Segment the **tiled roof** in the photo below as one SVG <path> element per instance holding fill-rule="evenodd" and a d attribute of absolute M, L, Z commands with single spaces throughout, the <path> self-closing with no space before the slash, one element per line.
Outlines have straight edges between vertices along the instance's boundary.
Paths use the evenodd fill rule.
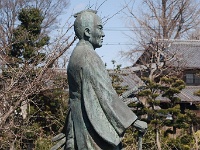
<path fill-rule="evenodd" d="M 158 95 L 160 96 L 156 97 L 156 100 L 158 100 L 162 102 L 170 102 L 169 98 L 165 97 L 162 97 L 162 95 Z"/>
<path fill-rule="evenodd" d="M 133 88 L 137 87 L 137 88 L 145 85 L 143 81 L 132 71 L 131 71 L 128 69 L 122 69 L 121 71 L 117 72 L 116 72 L 113 70 L 108 70 L 108 71 L 110 75 L 114 74 L 118 76 L 118 77 L 123 81 L 119 84 L 124 87 L 127 86 L 128 90 L 129 90 Z"/>
<path fill-rule="evenodd" d="M 200 98 L 199 96 L 195 96 L 194 93 L 195 92 L 199 90 L 200 90 L 200 86 L 186 86 L 178 95 L 177 93 L 177 98 L 178 96 L 181 100 L 181 103 L 200 103 Z M 157 100 L 159 100 L 163 102 L 170 102 L 170 100 L 168 98 L 164 97 L 163 98 L 160 94 L 156 99 Z"/>
<path fill-rule="evenodd" d="M 123 87 L 127 87 L 127 90 L 120 96 L 120 100 L 121 99 L 127 104 L 131 103 L 132 102 L 138 102 L 138 99 L 136 97 L 128 98 L 129 96 L 133 94 L 139 90 L 141 89 L 139 88 L 145 86 L 144 82 L 134 73 L 127 69 L 126 71 L 126 69 L 122 69 L 120 72 L 116 72 L 112 70 L 110 70 L 108 71 L 110 75 L 114 75 L 113 74 L 118 76 L 122 82 L 119 84 Z"/>
<path fill-rule="evenodd" d="M 121 75 L 120 74 L 120 78 L 124 81 L 120 84 L 123 86 L 128 86 L 128 89 L 133 89 L 131 88 L 137 87 L 144 86 L 144 83 L 136 74 L 132 73 L 131 74 Z"/>
<path fill-rule="evenodd" d="M 181 102 L 189 102 L 200 103 L 200 96 L 195 96 L 194 93 L 195 92 L 199 90 L 200 90 L 200 86 L 187 86 L 181 91 L 182 92 L 178 94 L 178 97 L 181 98 Z"/>
<path fill-rule="evenodd" d="M 169 45 L 168 46 L 167 50 L 170 54 L 175 55 L 176 59 L 175 59 L 173 64 L 176 66 L 178 65 L 178 66 L 186 68 L 200 68 L 200 40 L 168 40 Z"/>
<path fill-rule="evenodd" d="M 182 67 L 187 68 L 200 68 L 200 40 L 180 40 L 174 39 L 176 40 L 166 39 L 159 39 L 157 40 L 153 40 L 153 42 L 163 43 L 162 44 L 166 47 L 165 51 L 169 58 L 172 58 L 168 56 L 175 56 L 174 58 L 167 62 L 168 64 L 169 65 Z M 149 54 L 149 49 L 146 49 L 142 54 L 138 60 L 137 59 L 136 64 L 134 64 L 135 67 L 137 63 L 138 64 L 142 65 L 140 63 L 140 59 L 148 61 L 148 58 L 145 57 L 150 57 Z M 151 62 L 146 62 L 147 64 Z"/>

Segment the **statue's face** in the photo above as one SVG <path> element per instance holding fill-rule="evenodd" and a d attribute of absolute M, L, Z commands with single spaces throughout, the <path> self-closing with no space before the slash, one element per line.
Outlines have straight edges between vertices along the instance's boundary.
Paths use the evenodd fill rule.
<path fill-rule="evenodd" d="M 91 34 L 89 41 L 93 46 L 94 48 L 98 48 L 102 46 L 103 40 L 103 38 L 105 35 L 103 31 L 103 27 L 101 19 L 96 15 L 94 15 L 93 25 L 90 30 L 90 36 Z"/>

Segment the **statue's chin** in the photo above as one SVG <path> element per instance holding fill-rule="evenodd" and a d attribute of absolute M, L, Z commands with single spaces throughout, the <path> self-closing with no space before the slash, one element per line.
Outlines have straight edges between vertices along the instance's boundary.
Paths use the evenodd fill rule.
<path fill-rule="evenodd" d="M 94 49 L 102 47 L 102 43 L 101 45 L 93 45 Z"/>

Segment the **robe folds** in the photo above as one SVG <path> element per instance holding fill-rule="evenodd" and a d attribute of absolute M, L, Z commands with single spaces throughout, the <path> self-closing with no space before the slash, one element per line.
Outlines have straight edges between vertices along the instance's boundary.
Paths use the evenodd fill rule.
<path fill-rule="evenodd" d="M 66 130 L 65 128 L 66 139 L 65 150 L 71 149 L 80 150 L 97 150 L 101 149 L 110 150 L 115 150 L 119 149 L 120 142 L 120 138 L 123 134 L 126 128 L 130 126 L 137 118 L 137 117 L 119 98 L 115 90 L 113 89 L 110 77 L 109 76 L 104 64 L 101 59 L 97 54 L 90 43 L 86 41 L 79 41 L 79 42 L 73 51 L 68 65 L 67 71 L 69 86 L 69 90 L 70 94 L 69 103 L 70 110 L 66 119 Z"/>

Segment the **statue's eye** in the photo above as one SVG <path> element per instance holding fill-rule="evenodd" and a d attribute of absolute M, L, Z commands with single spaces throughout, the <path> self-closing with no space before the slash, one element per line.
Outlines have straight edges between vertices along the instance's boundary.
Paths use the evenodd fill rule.
<path fill-rule="evenodd" d="M 103 26 L 99 25 L 98 28 L 101 30 L 103 30 Z"/>

